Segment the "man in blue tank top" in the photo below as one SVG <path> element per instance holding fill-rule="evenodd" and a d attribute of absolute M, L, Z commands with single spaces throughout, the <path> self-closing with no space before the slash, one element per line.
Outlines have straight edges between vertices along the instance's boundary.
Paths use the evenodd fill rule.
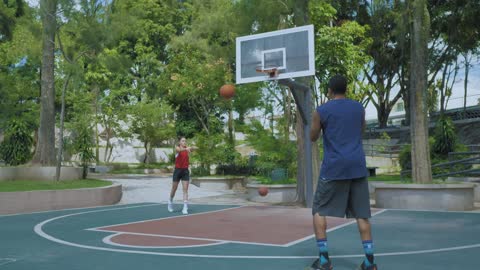
<path fill-rule="evenodd" d="M 329 101 L 318 107 L 313 114 L 312 127 L 310 133 L 311 140 L 315 142 L 322 133 L 323 140 L 324 155 L 312 209 L 314 229 L 319 250 L 319 258 L 312 265 L 312 269 L 326 270 L 333 269 L 328 253 L 326 231 L 327 225 L 326 216 L 355 218 L 357 223 L 366 256 L 359 269 L 372 270 L 378 270 L 374 261 L 373 244 L 369 219 L 371 216 L 367 178 L 367 172 L 365 156 L 362 143 L 362 135 L 365 125 L 365 110 L 360 103 L 346 98 L 347 79 L 340 75 L 336 75 L 329 80 L 328 91 Z"/>

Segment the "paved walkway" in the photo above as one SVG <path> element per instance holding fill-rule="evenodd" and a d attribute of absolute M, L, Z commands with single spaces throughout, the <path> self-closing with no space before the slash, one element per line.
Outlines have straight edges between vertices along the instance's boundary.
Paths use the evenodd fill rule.
<path fill-rule="evenodd" d="M 123 196 L 119 204 L 126 204 L 150 202 L 166 203 L 168 199 L 171 188 L 171 175 L 97 175 L 91 177 L 108 180 L 123 185 Z M 189 200 L 191 203 L 206 204 L 239 204 L 244 205 L 249 204 L 259 204 L 248 201 L 245 192 L 228 190 L 222 191 L 215 191 L 198 187 L 194 185 L 190 184 L 189 191 Z M 183 198 L 183 194 L 180 184 L 174 200 L 177 203 L 182 203 Z"/>

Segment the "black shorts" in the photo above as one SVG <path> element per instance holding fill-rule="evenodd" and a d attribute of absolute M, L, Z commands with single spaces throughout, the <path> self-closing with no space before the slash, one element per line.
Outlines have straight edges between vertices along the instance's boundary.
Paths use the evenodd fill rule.
<path fill-rule="evenodd" d="M 349 218 L 371 218 L 370 200 L 369 196 L 368 183 L 366 178 L 357 178 L 359 179 L 341 180 L 333 180 L 327 181 L 319 179 L 317 186 L 312 208 L 312 216 L 317 213 L 321 216 L 346 217 Z"/>
<path fill-rule="evenodd" d="M 175 182 L 179 182 L 180 180 L 185 181 L 190 181 L 189 172 L 188 168 L 175 168 L 173 175 L 173 181 Z"/>

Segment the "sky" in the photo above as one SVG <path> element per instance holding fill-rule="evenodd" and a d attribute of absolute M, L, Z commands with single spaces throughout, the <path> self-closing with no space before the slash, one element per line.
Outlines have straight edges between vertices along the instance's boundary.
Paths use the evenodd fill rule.
<path fill-rule="evenodd" d="M 469 72 L 468 84 L 467 89 L 467 106 L 471 106 L 479 104 L 480 94 L 480 56 L 474 58 L 472 62 L 472 66 Z M 458 72 L 457 77 L 453 86 L 452 95 L 447 105 L 447 109 L 450 109 L 463 107 L 464 98 L 464 81 L 465 71 L 462 66 Z M 366 119 L 377 119 L 377 112 L 375 108 L 372 104 L 369 104 L 366 109 Z M 391 97 L 392 96 L 397 93 L 392 93 Z"/>

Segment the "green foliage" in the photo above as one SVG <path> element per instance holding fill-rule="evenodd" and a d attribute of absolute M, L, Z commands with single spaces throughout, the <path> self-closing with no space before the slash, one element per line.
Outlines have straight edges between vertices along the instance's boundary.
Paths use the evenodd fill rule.
<path fill-rule="evenodd" d="M 278 184 L 282 185 L 287 184 L 296 184 L 297 182 L 296 178 L 291 178 L 280 180 L 273 180 L 269 177 L 261 176 L 255 176 L 257 177 L 252 177 L 261 184 L 266 185 L 273 185 Z"/>
<path fill-rule="evenodd" d="M 165 102 L 157 99 L 149 99 L 145 94 L 141 101 L 130 106 L 129 114 L 131 118 L 130 125 L 130 129 L 131 133 L 137 135 L 140 140 L 144 143 L 146 151 L 144 163 L 149 161 L 148 157 L 153 146 L 158 145 L 163 141 L 170 139 L 174 136 L 174 131 L 173 122 L 171 121 L 173 112 L 172 108 Z"/>
<path fill-rule="evenodd" d="M 448 157 L 448 153 L 454 151 L 456 146 L 457 140 L 454 125 L 452 121 L 449 117 L 442 116 L 436 123 L 436 128 L 434 134 L 435 142 L 432 149 L 434 154 L 439 157 L 444 159 Z"/>
<path fill-rule="evenodd" d="M 191 157 L 191 161 L 195 162 L 200 163 L 198 167 L 194 169 L 192 167 L 192 174 L 199 176 L 200 175 L 210 175 L 210 165 L 214 164 L 218 164 L 221 162 L 221 158 L 229 158 L 225 156 L 225 148 L 222 144 L 223 138 L 224 138 L 223 134 L 211 134 L 209 135 L 202 132 L 197 134 L 195 138 L 195 146 L 199 148 L 194 151 Z"/>
<path fill-rule="evenodd" d="M 261 123 L 255 120 L 251 124 L 250 128 L 247 132 L 247 143 L 257 151 L 258 155 L 255 166 L 256 170 L 259 174 L 268 175 L 276 168 L 286 168 L 290 176 L 296 175 L 297 158 L 296 160 L 297 152 L 295 143 L 291 141 L 285 141 L 282 137 L 278 138 L 272 135 L 270 131 L 264 129 Z"/>
<path fill-rule="evenodd" d="M 409 144 L 410 145 L 405 145 L 402 149 L 399 156 L 399 162 L 402 170 L 410 170 L 412 169 L 411 156 L 411 145 Z M 433 153 L 431 150 L 435 142 L 435 138 L 431 137 L 429 139 L 429 146 L 431 158 L 433 159 Z"/>
<path fill-rule="evenodd" d="M 64 149 L 67 156 L 72 156 L 76 155 L 76 160 L 80 160 L 80 164 L 84 169 L 84 178 L 87 174 L 87 168 L 91 161 L 95 160 L 95 155 L 92 150 L 95 146 L 94 134 L 95 122 L 95 118 L 92 109 L 92 100 L 95 98 L 93 93 L 86 92 L 82 89 L 75 88 L 66 93 L 66 102 L 70 108 L 66 112 L 66 120 L 65 124 L 66 136 L 64 136 Z"/>
<path fill-rule="evenodd" d="M 328 81 L 331 76 L 335 74 L 342 74 L 346 76 L 349 82 L 349 96 L 354 99 L 362 101 L 366 98 L 367 94 L 365 85 L 358 79 L 363 72 L 367 63 L 372 60 L 368 53 L 368 49 L 373 40 L 366 34 L 370 27 L 362 25 L 354 21 L 346 21 L 333 26 L 329 23 L 335 18 L 336 10 L 329 4 L 322 0 L 309 1 L 309 12 L 315 27 L 316 34 L 315 43 L 316 59 L 315 63 L 316 69 L 316 76 L 320 83 L 320 88 L 326 94 Z"/>
<path fill-rule="evenodd" d="M 399 160 L 400 166 L 402 170 L 409 170 L 412 168 L 411 157 L 411 145 L 409 144 L 410 145 L 405 145 L 401 150 L 399 156 Z"/>
<path fill-rule="evenodd" d="M 67 141 L 66 145 L 70 145 L 66 147 L 71 149 L 72 154 L 77 154 L 79 158 L 81 165 L 83 168 L 83 174 L 82 178 L 85 179 L 88 171 L 88 167 L 91 162 L 95 160 L 95 155 L 92 149 L 93 149 L 95 145 L 93 136 L 93 132 L 94 124 L 87 115 L 78 114 L 76 118 L 72 125 L 72 134 L 70 138 L 71 141 Z"/>
<path fill-rule="evenodd" d="M 68 189 L 91 188 L 107 186 L 112 185 L 112 182 L 103 180 L 91 179 L 84 179 L 82 180 L 54 181 L 23 180 L 5 181 L 0 181 L 0 192 L 13 192 L 22 191 L 45 190 L 63 190 Z"/>
<path fill-rule="evenodd" d="M 429 138 L 430 151 L 430 155 L 432 166 L 437 164 L 449 162 L 466 158 L 466 156 L 458 155 L 453 156 L 448 159 L 448 152 L 446 156 L 441 153 L 434 151 L 434 147 L 439 144 L 433 136 Z M 432 167 L 432 175 L 436 175 L 446 173 L 458 171 L 470 169 L 473 166 L 469 164 L 455 164 L 453 165 L 437 167 Z M 400 164 L 402 170 L 411 170 L 411 145 L 406 145 L 401 151 L 399 156 L 399 160 Z M 453 148 L 451 152 L 463 152 L 467 151 L 467 147 L 465 145 L 456 143 Z"/>
<path fill-rule="evenodd" d="M 38 100 L 40 85 L 40 75 L 39 77 L 41 43 L 38 37 L 37 33 L 41 33 L 38 22 L 34 20 L 31 9 L 24 10 L 26 14 L 16 20 L 15 27 L 10 29 L 12 31 L 11 36 L 2 41 L 2 18 L 2 12 L 9 12 L 1 4 L 9 3 L 6 5 L 12 7 L 11 14 L 15 14 L 13 7 L 24 1 L 0 1 L 0 89 L 0 126 L 5 126 L 10 120 L 15 119 L 25 122 L 29 129 L 36 129 L 39 116 L 39 104 Z"/>
<path fill-rule="evenodd" d="M 27 5 L 24 1 L 12 0 L 5 0 L 0 2 L 0 42 L 7 40 L 12 38 L 13 34 L 13 29 L 19 17 L 23 16 L 25 7 Z"/>
<path fill-rule="evenodd" d="M 26 124 L 24 122 L 17 120 L 12 120 L 8 125 L 5 131 L 5 135 L 4 140 L 0 144 L 0 158 L 8 165 L 14 166 L 26 163 L 32 158 L 32 148 L 33 144 L 32 131 L 28 129 Z"/>
<path fill-rule="evenodd" d="M 210 134 L 222 132 L 222 125 L 219 117 L 222 112 L 226 112 L 227 108 L 223 106 L 217 90 L 225 83 L 227 77 L 230 76 L 228 67 L 226 63 L 223 59 L 213 59 L 200 51 L 189 46 L 185 46 L 176 51 L 172 52 L 172 58 L 161 77 L 164 87 L 157 92 L 157 95 L 165 97 L 178 113 L 177 124 L 190 129 L 195 126 L 197 130 L 201 130 L 207 134 Z M 182 132 L 181 135 L 189 135 Z M 181 123 L 187 121 L 191 123 Z M 195 121 L 194 125 L 191 121 Z"/>

